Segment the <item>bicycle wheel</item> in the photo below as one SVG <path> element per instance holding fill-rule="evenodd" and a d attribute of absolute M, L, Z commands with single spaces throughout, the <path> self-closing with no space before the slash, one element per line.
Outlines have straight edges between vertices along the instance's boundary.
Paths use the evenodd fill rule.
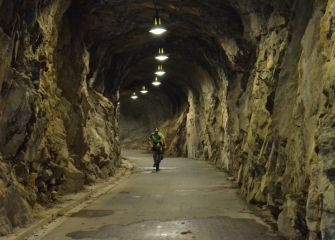
<path fill-rule="evenodd" d="M 156 170 L 157 171 L 159 171 L 159 167 L 161 159 L 161 156 L 160 151 L 155 151 L 154 154 L 154 159 Z"/>

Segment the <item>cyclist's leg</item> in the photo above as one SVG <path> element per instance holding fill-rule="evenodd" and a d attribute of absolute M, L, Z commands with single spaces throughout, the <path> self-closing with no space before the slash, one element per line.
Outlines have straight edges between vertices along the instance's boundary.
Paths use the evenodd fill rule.
<path fill-rule="evenodd" d="M 161 154 L 160 150 L 157 150 L 156 159 L 155 164 L 156 162 L 156 171 L 159 171 L 159 167 L 161 159 Z"/>
<path fill-rule="evenodd" d="M 153 167 L 156 167 L 157 151 L 155 149 L 153 152 L 153 159 L 154 163 Z"/>
<path fill-rule="evenodd" d="M 164 156 L 164 150 L 165 152 L 164 145 L 162 145 L 161 150 L 160 156 L 160 160 L 163 160 Z"/>

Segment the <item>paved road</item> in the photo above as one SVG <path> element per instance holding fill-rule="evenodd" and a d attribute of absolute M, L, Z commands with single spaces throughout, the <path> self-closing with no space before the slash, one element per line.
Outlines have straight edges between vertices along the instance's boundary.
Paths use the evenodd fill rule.
<path fill-rule="evenodd" d="M 207 162 L 178 158 L 165 158 L 161 164 L 162 170 L 158 172 L 153 171 L 151 156 L 135 151 L 128 151 L 123 154 L 133 161 L 137 167 L 135 173 L 128 178 L 123 180 L 111 191 L 84 208 L 65 218 L 53 227 L 49 226 L 43 237 L 34 239 L 52 240 L 95 239 L 122 240 L 158 240 L 162 239 L 185 240 L 191 240 L 195 239 L 202 240 L 279 239 L 254 215 L 248 209 L 246 205 L 240 198 L 234 185 L 226 179 L 226 175 L 211 166 Z"/>

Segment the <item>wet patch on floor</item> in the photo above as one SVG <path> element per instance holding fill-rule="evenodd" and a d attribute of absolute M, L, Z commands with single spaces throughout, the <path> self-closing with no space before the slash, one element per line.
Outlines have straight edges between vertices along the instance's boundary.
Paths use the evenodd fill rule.
<path fill-rule="evenodd" d="M 266 227 L 257 223 L 258 222 L 248 219 L 238 219 L 226 217 L 210 217 L 210 218 L 173 221 L 162 222 L 160 221 L 147 221 L 126 225 L 106 225 L 95 231 L 78 231 L 67 234 L 67 237 L 74 239 L 121 239 L 148 240 L 171 239 L 179 240 L 194 239 L 228 240 L 247 240 L 251 239 L 258 240 L 277 240 L 282 239 L 267 231 Z"/>
<path fill-rule="evenodd" d="M 84 218 L 91 218 L 102 217 L 109 216 L 115 213 L 114 212 L 113 210 L 97 210 L 85 209 L 78 212 L 74 213 L 69 217 Z"/>
<path fill-rule="evenodd" d="M 236 189 L 240 188 L 236 185 L 230 184 L 224 184 L 226 185 L 211 186 L 203 188 L 199 188 L 179 189 L 175 190 L 178 192 L 193 192 L 197 191 L 202 192 L 216 192 L 225 191 L 227 189 Z"/>
<path fill-rule="evenodd" d="M 122 194 L 130 194 L 130 192 L 128 191 L 122 191 L 118 193 Z"/>

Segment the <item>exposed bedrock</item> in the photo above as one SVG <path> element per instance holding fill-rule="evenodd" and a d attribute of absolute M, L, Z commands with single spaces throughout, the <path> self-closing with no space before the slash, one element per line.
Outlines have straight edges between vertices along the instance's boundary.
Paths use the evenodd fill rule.
<path fill-rule="evenodd" d="M 56 199 L 57 195 L 76 191 L 99 178 L 112 176 L 120 161 L 120 147 L 146 148 L 146 140 L 154 127 L 160 127 L 167 137 L 167 154 L 208 160 L 232 175 L 240 185 L 242 195 L 247 201 L 269 209 L 277 223 L 279 232 L 290 239 L 335 239 L 335 15 L 335 0 L 307 0 L 285 1 L 254 0 L 156 1 L 160 15 L 168 30 L 164 38 L 152 37 L 148 32 L 155 9 L 153 1 L 63 0 L 0 1 L 0 236 L 8 233 L 18 226 L 23 226 L 31 221 L 34 204 L 48 204 Z M 159 47 L 164 47 L 170 58 L 164 65 L 167 73 L 158 89 L 150 85 L 157 65 L 153 57 Z M 129 98 L 133 91 L 138 91 L 139 98 L 136 102 Z M 150 92 L 145 95 L 140 95 L 141 86 L 145 84 Z"/>
<path fill-rule="evenodd" d="M 119 145 L 117 139 L 116 104 L 94 89 L 88 86 L 87 76 L 90 71 L 90 55 L 75 26 L 71 14 L 70 1 L 39 1 L 1 1 L 0 30 L 1 41 L 0 84 L 0 154 L 1 160 L 0 169 L 0 236 L 9 233 L 14 227 L 23 226 L 32 220 L 31 209 L 36 203 L 45 204 L 53 201 L 58 194 L 79 191 L 85 184 L 93 182 L 97 178 L 105 178 L 113 174 L 119 162 Z"/>

